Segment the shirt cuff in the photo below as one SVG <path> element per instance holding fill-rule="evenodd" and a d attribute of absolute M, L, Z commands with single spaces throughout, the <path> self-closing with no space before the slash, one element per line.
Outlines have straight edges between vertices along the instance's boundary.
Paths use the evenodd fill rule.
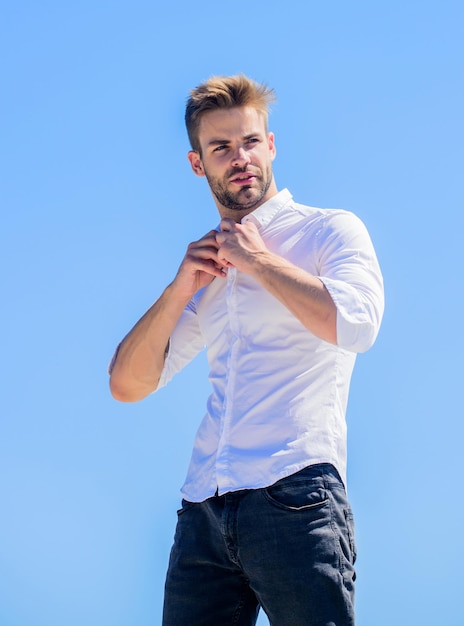
<path fill-rule="evenodd" d="M 373 344 L 377 336 L 380 326 L 382 311 L 378 310 L 355 288 L 342 281 L 324 277 L 320 277 L 332 298 L 337 309 L 337 345 L 347 350 L 358 353 L 367 351 Z"/>

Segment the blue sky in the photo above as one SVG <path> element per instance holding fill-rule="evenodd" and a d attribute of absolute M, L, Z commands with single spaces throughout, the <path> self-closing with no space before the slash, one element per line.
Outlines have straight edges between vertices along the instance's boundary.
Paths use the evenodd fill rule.
<path fill-rule="evenodd" d="M 464 7 L 459 1 L 319 2 L 257 0 L 250 5 L 213 2 L 157 4 L 146 0 L 2 2 L 0 25 L 0 167 L 2 326 L 0 445 L 0 620 L 1 626 L 146 626 L 160 623 L 163 581 L 183 479 L 208 390 L 206 361 L 203 354 L 160 393 L 136 405 L 118 404 L 109 396 L 106 367 L 117 342 L 172 279 L 187 244 L 217 224 L 217 213 L 204 180 L 195 178 L 187 165 L 183 110 L 189 89 L 211 75 L 243 72 L 276 88 L 278 100 L 270 117 L 278 148 L 275 171 L 278 188 L 288 187 L 300 203 L 353 210 L 365 221 L 374 241 L 386 280 L 386 312 L 376 347 L 358 358 L 349 405 L 349 490 L 357 522 L 358 564 L 357 614 L 359 626 L 462 624 L 461 565 L 464 557 L 462 479 L 463 410 L 459 390 L 463 384 L 462 284 L 464 53 Z"/>

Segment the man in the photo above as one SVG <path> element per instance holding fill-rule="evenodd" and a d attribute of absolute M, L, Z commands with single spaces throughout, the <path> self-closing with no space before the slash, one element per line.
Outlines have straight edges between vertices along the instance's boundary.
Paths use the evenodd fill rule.
<path fill-rule="evenodd" d="M 346 626 L 354 624 L 353 602 L 355 549 L 352 513 L 346 497 L 346 408 L 349 384 L 356 353 L 367 350 L 376 339 L 383 312 L 382 278 L 371 242 L 364 225 L 353 214 L 338 210 L 324 210 L 296 204 L 288 190 L 278 191 L 271 167 L 276 154 L 274 135 L 267 130 L 268 107 L 274 92 L 244 76 L 214 77 L 191 92 L 186 109 L 186 124 L 192 148 L 188 156 L 194 174 L 206 177 L 221 219 L 218 227 L 190 245 L 173 281 L 119 345 L 111 366 L 111 389 L 116 400 L 137 401 L 163 386 L 207 344 L 212 389 L 204 418 L 198 430 L 188 474 L 182 490 L 183 499 L 167 574 L 163 626 L 247 626 L 255 624 L 260 605 L 273 626 Z"/>

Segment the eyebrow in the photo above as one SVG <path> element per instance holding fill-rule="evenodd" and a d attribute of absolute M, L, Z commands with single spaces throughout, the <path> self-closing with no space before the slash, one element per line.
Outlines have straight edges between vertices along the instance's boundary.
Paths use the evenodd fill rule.
<path fill-rule="evenodd" d="M 230 143 L 230 140 L 226 139 L 213 139 L 209 141 L 207 145 L 209 146 L 220 145 Z"/>
<path fill-rule="evenodd" d="M 224 139 L 214 138 L 208 142 L 207 146 L 211 146 L 227 144 L 232 140 L 228 139 Z M 254 137 L 260 136 L 260 134 L 257 130 L 257 132 L 253 132 L 246 135 L 241 138 L 245 141 Z"/>

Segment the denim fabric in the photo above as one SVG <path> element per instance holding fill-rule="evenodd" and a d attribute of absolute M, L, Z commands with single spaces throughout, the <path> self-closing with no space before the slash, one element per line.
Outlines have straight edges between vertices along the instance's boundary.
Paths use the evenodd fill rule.
<path fill-rule="evenodd" d="M 178 514 L 178 522 L 166 580 L 163 626 L 251 626 L 255 624 L 260 606 L 266 613 L 272 626 L 354 626 L 353 610 L 356 550 L 354 540 L 353 518 L 342 481 L 332 465 L 322 464 L 309 467 L 264 489 L 239 491 L 213 497 L 201 503 L 184 502 Z"/>

